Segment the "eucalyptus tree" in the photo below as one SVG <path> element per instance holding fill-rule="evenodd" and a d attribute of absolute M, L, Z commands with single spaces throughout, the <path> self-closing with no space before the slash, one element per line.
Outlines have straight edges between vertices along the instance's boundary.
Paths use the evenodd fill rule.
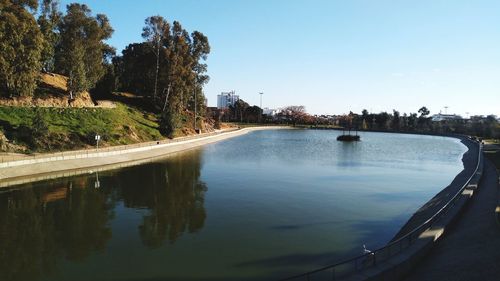
<path fill-rule="evenodd" d="M 40 60 L 42 51 L 43 39 L 39 28 L 33 15 L 37 8 L 37 0 L 0 0 L 0 89 L 10 96 L 15 95 L 25 96 L 33 94 L 37 86 L 38 74 L 41 65 Z"/>
<path fill-rule="evenodd" d="M 58 27 L 62 18 L 62 14 L 59 10 L 59 0 L 43 0 L 41 3 L 40 14 L 37 20 L 39 27 L 44 39 L 42 52 L 41 57 L 42 67 L 44 71 L 50 72 L 54 72 L 54 66 L 55 50 L 57 45 L 59 41 L 59 36 Z"/>
<path fill-rule="evenodd" d="M 160 67 L 160 59 L 161 51 L 163 46 L 170 36 L 170 26 L 168 22 L 160 15 L 148 17 L 145 21 L 145 25 L 143 28 L 142 36 L 151 46 L 154 50 L 154 53 L 156 57 L 155 70 L 155 74 L 153 94 L 153 101 L 155 101 L 157 96 L 158 88 L 158 79 Z"/>
<path fill-rule="evenodd" d="M 86 5 L 82 4 L 72 3 L 67 6 L 67 12 L 61 20 L 59 25 L 60 37 L 60 43 L 57 48 L 55 57 L 56 61 L 56 71 L 67 76 L 68 76 L 68 90 L 70 94 L 70 99 L 74 99 L 73 94 L 91 89 L 106 74 L 106 64 L 115 50 L 103 41 L 111 37 L 113 30 L 106 15 L 98 14 L 94 17 L 91 15 L 91 11 Z"/>

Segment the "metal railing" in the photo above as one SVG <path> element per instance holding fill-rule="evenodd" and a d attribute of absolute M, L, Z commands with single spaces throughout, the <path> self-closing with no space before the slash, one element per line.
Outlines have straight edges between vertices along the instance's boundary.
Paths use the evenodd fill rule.
<path fill-rule="evenodd" d="M 427 220 L 405 235 L 398 239 L 386 245 L 371 252 L 348 259 L 337 263 L 304 273 L 282 279 L 279 281 L 294 280 L 305 280 L 309 281 L 316 280 L 335 280 L 349 276 L 364 269 L 370 268 L 400 253 L 405 249 L 409 247 L 416 242 L 418 238 L 424 231 L 428 229 L 450 209 L 457 201 L 462 193 L 467 187 L 471 181 L 476 175 L 479 169 L 483 156 L 481 143 L 472 140 L 468 140 L 478 145 L 478 150 L 477 163 L 474 171 L 465 183 L 448 202 Z"/>

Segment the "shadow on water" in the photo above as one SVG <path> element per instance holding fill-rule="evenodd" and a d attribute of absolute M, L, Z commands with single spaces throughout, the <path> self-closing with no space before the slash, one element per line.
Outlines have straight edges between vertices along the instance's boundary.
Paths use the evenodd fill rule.
<path fill-rule="evenodd" d="M 360 244 L 343 251 L 328 251 L 317 253 L 296 253 L 256 260 L 235 264 L 234 266 L 240 268 L 250 267 L 261 268 L 273 268 L 277 271 L 259 280 L 279 280 L 296 274 L 305 273 L 307 270 L 297 273 L 296 268 L 309 268 L 308 270 L 314 270 L 319 268 L 337 263 L 362 254 L 363 244 L 366 244 L 367 248 L 374 250 L 383 246 L 390 240 L 395 230 L 392 226 L 397 225 L 403 225 L 407 218 L 406 216 L 402 215 L 397 217 L 385 220 L 375 220 L 350 221 L 349 223 L 352 229 L 356 230 L 356 235 L 361 235 L 357 240 Z M 278 226 L 279 230 L 294 230 L 299 228 L 332 223 L 330 222 L 323 222 L 310 224 Z M 329 249 L 329 245 L 325 245 L 325 249 Z M 329 275 L 330 271 L 323 273 Z"/>
<path fill-rule="evenodd" d="M 322 222 L 309 223 L 297 224 L 280 225 L 272 226 L 271 228 L 272 230 L 283 231 L 299 230 L 304 228 L 317 226 L 335 224 L 339 222 L 337 221 L 326 221 Z"/>
<path fill-rule="evenodd" d="M 147 212 L 137 230 L 144 245 L 150 248 L 160 247 L 165 240 L 172 243 L 184 233 L 202 230 L 206 217 L 204 206 L 204 195 L 207 189 L 205 184 L 199 180 L 201 165 L 201 154 L 198 150 L 161 162 L 103 173 L 27 184 L 0 194 L 0 281 L 19 280 L 37 280 L 57 274 L 63 261 L 84 262 L 89 256 L 104 252 L 112 236 L 110 223 L 115 215 L 115 207 L 118 201 L 123 201 L 126 207 L 146 209 Z"/>

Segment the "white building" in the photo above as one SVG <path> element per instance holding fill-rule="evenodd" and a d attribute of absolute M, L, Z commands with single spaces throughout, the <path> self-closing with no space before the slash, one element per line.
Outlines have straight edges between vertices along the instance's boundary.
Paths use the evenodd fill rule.
<path fill-rule="evenodd" d="M 239 96 L 235 94 L 235 90 L 228 92 L 223 92 L 219 95 L 217 97 L 217 108 L 220 109 L 226 109 L 230 106 L 234 105 L 239 99 Z"/>
<path fill-rule="evenodd" d="M 434 122 L 444 121 L 449 120 L 460 120 L 464 119 L 459 115 L 451 114 L 442 114 L 441 113 L 433 115 L 431 120 Z"/>
<path fill-rule="evenodd" d="M 281 110 L 279 109 L 273 109 L 267 108 L 263 108 L 263 115 L 272 116 L 273 116 L 273 117 L 281 112 Z"/>

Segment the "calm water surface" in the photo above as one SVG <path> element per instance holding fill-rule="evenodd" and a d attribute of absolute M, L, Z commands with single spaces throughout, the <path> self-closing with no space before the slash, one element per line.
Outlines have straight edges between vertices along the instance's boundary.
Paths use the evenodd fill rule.
<path fill-rule="evenodd" d="M 415 210 L 453 180 L 462 169 L 461 156 L 467 149 L 456 139 L 426 136 L 376 133 L 361 133 L 362 141 L 357 143 L 342 143 L 335 140 L 339 132 L 306 130 L 274 130 L 256 132 L 174 155 L 157 162 L 116 170 L 41 182 L 0 190 L 0 280 L 273 280 L 320 267 L 361 252 L 361 247 L 376 248 L 388 242 Z"/>

